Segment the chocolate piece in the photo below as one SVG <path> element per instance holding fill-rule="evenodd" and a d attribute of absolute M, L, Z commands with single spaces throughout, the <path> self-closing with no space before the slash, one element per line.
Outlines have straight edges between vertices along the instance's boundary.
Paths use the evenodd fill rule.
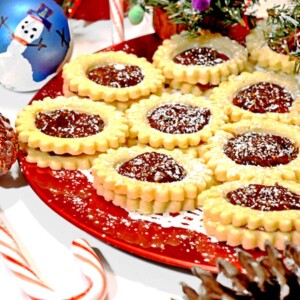
<path fill-rule="evenodd" d="M 43 113 L 39 112 L 36 116 L 35 123 L 36 127 L 41 131 L 46 134 L 54 137 L 65 138 L 80 138 L 89 136 L 94 135 L 102 131 L 105 125 L 104 122 L 99 115 L 92 115 L 83 113 L 79 113 L 75 111 L 64 109 L 60 110 L 56 110 L 48 113 Z"/>
<path fill-rule="evenodd" d="M 214 49 L 207 47 L 203 47 L 201 48 L 197 47 L 195 48 L 189 49 L 184 51 L 176 56 L 173 60 L 175 63 L 185 65 L 192 65 L 213 66 L 222 63 L 225 61 L 229 60 L 229 57 L 224 54 L 218 52 Z"/>
<path fill-rule="evenodd" d="M 170 156 L 165 154 L 154 152 L 147 152 L 137 156 L 134 158 L 123 163 L 117 167 L 117 172 L 122 175 L 141 181 L 156 182 L 162 183 L 163 182 L 169 182 L 180 181 L 184 179 L 186 175 L 183 167 L 177 164 L 175 160 Z"/>
<path fill-rule="evenodd" d="M 194 133 L 200 131 L 204 126 L 208 124 L 211 116 L 211 111 L 207 108 L 203 108 L 190 105 L 182 104 L 164 104 L 155 108 L 149 112 L 147 118 L 149 123 L 151 127 L 165 133 L 176 134 L 185 134 Z"/>
<path fill-rule="evenodd" d="M 292 142 L 287 138 L 271 134 L 258 132 L 247 132 L 230 139 L 225 145 L 223 149 L 224 152 L 227 156 L 238 164 L 259 166 L 264 167 L 271 167 L 283 164 L 287 164 L 296 158 L 299 151 L 298 147 L 294 146 Z"/>
<path fill-rule="evenodd" d="M 132 65 L 114 64 L 110 64 L 106 65 L 103 65 L 96 67 L 88 72 L 87 75 L 88 78 L 98 84 L 111 87 L 117 88 L 121 88 L 128 87 L 136 85 L 141 82 L 144 78 L 144 76 L 140 67 Z"/>

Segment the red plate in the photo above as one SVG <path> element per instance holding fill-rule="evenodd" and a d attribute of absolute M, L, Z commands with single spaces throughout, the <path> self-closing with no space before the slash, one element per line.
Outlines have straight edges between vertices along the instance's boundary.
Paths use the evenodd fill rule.
<path fill-rule="evenodd" d="M 51 208 L 61 216 L 76 226 L 105 242 L 118 248 L 142 257 L 167 264 L 187 268 L 198 265 L 208 270 L 216 271 L 215 263 L 217 258 L 225 258 L 236 264 L 235 249 L 222 243 L 212 243 L 208 237 L 200 233 L 181 228 L 164 228 L 155 223 L 139 220 L 132 220 L 126 211 L 116 206 L 97 195 L 92 185 L 80 171 L 54 171 L 49 168 L 39 168 L 36 164 L 32 164 L 25 161 L 24 154 L 20 153 L 19 159 L 22 170 L 31 187 L 41 199 Z M 130 53 L 134 53 L 139 56 L 143 56 L 150 60 L 157 46 L 162 42 L 153 33 L 104 50 L 123 50 Z M 60 73 L 50 81 L 35 95 L 33 99 L 42 99 L 47 96 L 54 97 L 62 94 L 62 78 Z M 254 256 L 261 254 L 257 251 L 253 252 Z"/>

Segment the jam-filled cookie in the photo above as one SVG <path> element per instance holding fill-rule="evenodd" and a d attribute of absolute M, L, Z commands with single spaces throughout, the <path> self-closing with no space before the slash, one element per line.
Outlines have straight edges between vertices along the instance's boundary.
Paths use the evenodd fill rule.
<path fill-rule="evenodd" d="M 104 197 L 108 201 L 112 201 L 116 204 L 130 211 L 138 211 L 145 214 L 153 213 L 174 212 L 193 209 L 197 206 L 197 197 L 199 193 L 208 188 L 213 184 L 213 178 L 211 170 L 199 159 L 194 159 L 193 157 L 178 150 L 168 151 L 164 149 L 155 149 L 148 147 L 143 147 L 135 146 L 130 148 L 122 147 L 116 150 L 111 149 L 106 153 L 101 155 L 95 160 L 92 168 L 92 172 L 94 177 L 94 185 L 98 194 Z"/>
<path fill-rule="evenodd" d="M 153 64 L 158 68 L 162 70 L 164 75 L 167 79 L 173 79 L 178 82 L 184 82 L 192 84 L 199 83 L 203 85 L 211 84 L 216 85 L 225 80 L 232 74 L 238 74 L 245 69 L 247 58 L 247 52 L 245 48 L 236 42 L 219 34 L 208 34 L 210 33 L 194 38 L 185 37 L 181 35 L 173 35 L 170 39 L 164 40 L 162 45 L 158 47 L 153 57 Z"/>
<path fill-rule="evenodd" d="M 231 76 L 227 82 L 223 82 L 211 92 L 210 100 L 217 103 L 227 103 L 229 108 L 229 112 L 230 122 L 236 122 L 245 119 L 251 119 L 256 118 L 277 120 L 284 123 L 295 125 L 300 125 L 300 90 L 298 81 L 294 77 L 286 75 L 281 75 L 271 72 L 256 72 L 252 73 L 243 73 L 237 76 Z"/>
<path fill-rule="evenodd" d="M 86 170 L 91 168 L 93 161 L 97 158 L 99 154 L 98 152 L 92 155 L 85 154 L 75 155 L 66 154 L 62 155 L 57 155 L 52 152 L 43 152 L 37 149 L 24 146 L 23 149 L 26 153 L 26 161 L 30 163 L 36 163 L 39 168 L 45 168 L 49 167 L 53 170 L 59 170 L 63 169 L 68 170 Z"/>
<path fill-rule="evenodd" d="M 199 195 L 198 200 L 199 205 L 203 205 L 204 221 L 208 234 L 215 235 L 222 241 L 229 239 L 228 243 L 232 245 L 242 244 L 246 248 L 263 247 L 265 240 L 268 239 L 278 247 L 282 249 L 285 240 L 291 240 L 293 236 L 300 237 L 300 184 L 291 181 L 287 181 L 268 178 L 257 178 L 246 181 L 240 181 L 228 182 L 218 186 L 215 186 Z M 239 232 L 239 236 L 235 234 L 231 235 L 232 232 Z M 282 237 L 278 240 L 274 240 L 275 237 Z M 300 241 L 298 238 L 298 245 Z"/>
<path fill-rule="evenodd" d="M 193 157 L 194 158 L 201 158 L 201 150 L 203 146 L 202 144 L 199 146 L 191 146 L 187 148 L 176 148 L 179 150 L 184 154 L 187 154 Z M 137 146 L 142 147 L 146 147 L 150 145 L 140 143 L 137 138 L 127 138 L 126 142 L 124 146 L 129 147 Z"/>
<path fill-rule="evenodd" d="M 242 179 L 250 179 L 261 176 L 273 177 L 281 179 L 300 181 L 300 155 L 299 151 L 300 147 L 299 129 L 295 126 L 283 124 L 276 121 L 266 120 L 261 121 L 253 119 L 252 121 L 242 121 L 232 124 L 227 124 L 210 139 L 209 143 L 201 148 L 201 154 L 206 163 L 214 172 L 217 180 L 222 181 L 230 181 Z"/>
<path fill-rule="evenodd" d="M 269 41 L 264 38 L 272 28 L 266 24 L 266 21 L 260 21 L 254 29 L 246 37 L 246 42 L 248 51 L 250 55 L 249 59 L 254 63 L 264 68 L 275 71 L 281 71 L 287 73 L 294 73 L 297 58 L 293 59 L 287 54 L 293 49 L 286 49 L 282 47 L 277 47 L 270 46 Z M 296 45 L 290 44 L 288 42 L 287 46 L 296 47 Z"/>
<path fill-rule="evenodd" d="M 80 56 L 64 66 L 63 71 L 64 89 L 74 93 L 81 97 L 86 97 L 95 100 L 103 100 L 107 102 L 135 100 L 141 97 L 144 97 L 162 90 L 164 83 L 164 78 L 160 70 L 156 69 L 153 65 L 144 58 L 140 58 L 133 54 L 128 54 L 122 51 L 116 52 L 111 51 L 109 52 L 102 52 Z"/>
<path fill-rule="evenodd" d="M 123 101 L 118 101 L 108 102 L 104 102 L 108 105 L 111 105 L 115 107 L 118 110 L 124 112 L 133 104 L 142 99 L 144 99 L 144 97 L 133 100 L 129 100 L 125 102 Z M 70 91 L 70 90 L 66 83 L 64 83 L 63 86 L 63 95 L 66 97 L 71 97 L 75 96 L 78 97 L 78 93 Z M 161 93 L 156 93 L 159 94 Z M 81 96 L 80 98 L 82 98 Z"/>
<path fill-rule="evenodd" d="M 179 82 L 175 80 L 168 80 L 170 81 L 166 82 L 170 88 L 180 92 L 183 94 L 191 94 L 195 96 L 201 96 L 201 95 L 205 96 L 209 96 L 214 88 L 217 86 L 209 84 L 204 85 L 197 83 L 199 84 L 192 84 L 185 82 Z"/>
<path fill-rule="evenodd" d="M 263 230 L 252 230 L 245 228 L 240 227 L 236 227 L 230 224 L 224 225 L 217 221 L 207 220 L 203 220 L 203 224 L 207 234 L 214 237 L 221 242 L 226 242 L 226 244 L 234 247 L 241 246 L 245 249 L 253 249 L 258 248 L 265 251 L 265 244 L 267 240 L 276 248 L 283 251 L 286 242 L 291 242 L 297 245 L 300 245 L 300 231 L 294 230 L 287 232 L 279 231 L 267 232 Z"/>
<path fill-rule="evenodd" d="M 117 148 L 124 143 L 128 134 L 128 128 L 127 121 L 124 114 L 113 107 L 100 102 L 96 102 L 86 99 L 82 99 L 75 97 L 67 98 L 60 96 L 54 99 L 50 98 L 46 98 L 42 101 L 35 101 L 30 105 L 25 106 L 23 110 L 18 114 L 16 122 L 16 130 L 18 134 L 19 141 L 26 144 L 31 148 L 37 148 L 44 152 L 53 152 L 58 155 L 67 154 L 75 155 L 84 154 L 94 155 L 97 152 L 104 152 L 111 148 Z"/>
<path fill-rule="evenodd" d="M 195 97 L 192 95 L 170 94 L 165 93 L 161 96 L 152 96 L 148 99 L 142 100 L 132 106 L 125 112 L 128 119 L 130 130 L 130 137 L 138 139 L 141 144 L 148 144 L 152 147 L 157 148 L 162 147 L 166 149 L 171 150 L 177 147 L 182 148 L 186 148 L 199 145 L 202 141 L 207 141 L 214 133 L 218 129 L 228 120 L 222 108 L 209 102 L 203 98 Z"/>

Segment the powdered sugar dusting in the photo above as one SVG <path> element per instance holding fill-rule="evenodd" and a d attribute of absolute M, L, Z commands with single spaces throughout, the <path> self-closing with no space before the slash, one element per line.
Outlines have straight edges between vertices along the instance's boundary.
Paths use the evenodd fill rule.
<path fill-rule="evenodd" d="M 195 232 L 201 233 L 206 235 L 205 228 L 204 230 L 202 219 L 203 221 L 203 213 L 200 208 L 192 211 L 183 211 L 177 214 L 173 214 L 169 213 L 159 214 L 143 215 L 139 213 L 135 212 L 129 212 L 129 217 L 134 220 L 141 220 L 155 223 L 160 225 L 164 228 L 174 227 L 177 228 L 181 228 L 191 230 Z"/>
<path fill-rule="evenodd" d="M 207 235 L 203 225 L 203 213 L 200 207 L 192 211 L 183 211 L 179 213 L 173 214 L 175 213 L 152 214 L 148 215 L 144 215 L 137 212 L 128 212 L 129 218 L 133 220 L 140 220 L 149 222 L 157 224 L 164 228 L 170 228 L 170 227 L 186 229 L 189 230 L 206 235 Z M 91 174 L 91 170 L 80 170 L 87 178 L 89 182 L 93 183 L 93 175 Z M 218 242 L 212 238 L 211 242 Z"/>

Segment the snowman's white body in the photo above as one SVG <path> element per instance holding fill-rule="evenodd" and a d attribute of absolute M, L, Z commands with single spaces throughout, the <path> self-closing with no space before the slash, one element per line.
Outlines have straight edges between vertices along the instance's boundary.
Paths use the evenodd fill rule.
<path fill-rule="evenodd" d="M 42 22 L 33 16 L 28 15 L 18 24 L 13 35 L 13 39 L 8 47 L 6 52 L 0 54 L 0 83 L 8 88 L 23 91 L 27 91 L 34 90 L 40 87 L 43 84 L 40 82 L 35 82 L 33 78 L 33 71 L 30 63 L 22 54 L 26 49 L 28 44 L 30 44 L 41 36 L 44 26 Z"/>

